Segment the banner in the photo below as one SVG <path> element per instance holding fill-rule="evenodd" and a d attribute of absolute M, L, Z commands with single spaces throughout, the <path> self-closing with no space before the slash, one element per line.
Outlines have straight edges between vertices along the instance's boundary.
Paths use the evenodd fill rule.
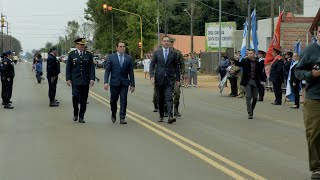
<path fill-rule="evenodd" d="M 206 31 L 206 51 L 218 51 L 219 45 L 219 22 L 214 22 L 210 23 L 206 23 L 205 25 Z M 236 22 L 221 22 L 221 46 L 222 50 L 225 50 L 227 48 L 232 48 L 233 46 L 233 38 L 232 40 L 233 31 L 236 30 Z"/>

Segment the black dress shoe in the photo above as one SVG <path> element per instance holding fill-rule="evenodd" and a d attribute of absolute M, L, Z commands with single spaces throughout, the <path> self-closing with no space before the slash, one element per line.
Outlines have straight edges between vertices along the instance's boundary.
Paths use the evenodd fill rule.
<path fill-rule="evenodd" d="M 5 107 L 3 108 L 8 109 L 14 109 L 13 105 L 12 107 L 11 104 L 7 104 L 3 106 Z"/>
<path fill-rule="evenodd" d="M 174 114 L 174 116 L 179 117 L 181 117 L 181 114 L 177 111 L 175 111 Z"/>
<path fill-rule="evenodd" d="M 126 119 L 120 119 L 120 124 L 126 124 L 128 123 L 124 120 Z"/>
<path fill-rule="evenodd" d="M 163 122 L 163 117 L 160 117 L 158 121 L 159 122 Z"/>
<path fill-rule="evenodd" d="M 174 122 L 176 122 L 176 118 L 170 117 L 168 118 L 168 122 L 166 123 L 171 124 Z"/>
<path fill-rule="evenodd" d="M 262 102 L 264 100 L 262 99 L 257 100 Z"/>
<path fill-rule="evenodd" d="M 154 109 L 153 112 L 158 112 L 160 110 L 158 109 Z"/>
<path fill-rule="evenodd" d="M 168 113 L 166 111 L 164 114 L 164 117 L 168 117 Z"/>
<path fill-rule="evenodd" d="M 73 118 L 73 121 L 77 121 L 78 119 L 77 115 L 76 117 L 75 115 Z"/>
<path fill-rule="evenodd" d="M 279 103 L 274 102 L 270 104 L 274 105 L 281 105 L 281 103 L 280 103 Z"/>
<path fill-rule="evenodd" d="M 79 118 L 79 123 L 85 123 L 85 122 L 83 118 Z"/>
<path fill-rule="evenodd" d="M 316 171 L 312 173 L 311 179 L 320 179 L 320 171 Z"/>
<path fill-rule="evenodd" d="M 55 107 L 59 106 L 59 103 L 54 102 L 50 102 L 49 106 L 51 107 Z"/>
<path fill-rule="evenodd" d="M 248 114 L 248 119 L 253 119 L 253 114 Z"/>
<path fill-rule="evenodd" d="M 116 116 L 111 116 L 111 119 L 114 124 L 116 121 Z"/>

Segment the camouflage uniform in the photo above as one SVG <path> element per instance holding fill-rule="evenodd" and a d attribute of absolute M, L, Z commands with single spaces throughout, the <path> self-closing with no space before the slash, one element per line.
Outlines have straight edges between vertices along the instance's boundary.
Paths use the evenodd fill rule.
<path fill-rule="evenodd" d="M 180 102 L 180 97 L 181 91 L 180 86 L 175 85 L 173 96 L 174 108 L 174 116 L 178 116 L 179 117 L 181 116 L 178 110 Z M 178 59 L 180 71 L 180 74 L 183 76 L 185 72 L 185 65 L 182 53 L 180 53 L 182 52 L 174 48 L 172 49 L 176 51 L 178 55 Z"/>

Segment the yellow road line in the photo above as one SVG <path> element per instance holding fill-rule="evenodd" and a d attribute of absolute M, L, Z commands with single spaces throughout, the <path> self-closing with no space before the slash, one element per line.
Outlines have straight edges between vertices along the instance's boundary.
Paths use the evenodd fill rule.
<path fill-rule="evenodd" d="M 127 110 L 127 113 L 131 115 L 135 116 L 142 120 L 151 124 L 156 127 L 173 136 L 197 148 L 210 155 L 219 160 L 236 169 L 254 178 L 255 179 L 267 179 L 245 168 L 218 154 L 184 137 L 150 120 L 133 112 L 134 111 Z M 101 99 L 102 100 L 106 102 L 110 102 L 107 99 L 91 91 L 90 90 L 90 94 Z"/>
<path fill-rule="evenodd" d="M 211 159 L 203 154 L 180 142 L 164 133 L 149 125 L 145 123 L 133 116 L 129 114 L 127 114 L 127 117 L 139 124 L 152 131 L 162 137 L 168 140 L 174 144 L 185 150 L 191 154 L 195 156 L 209 164 L 219 170 L 231 177 L 238 180 L 245 180 L 245 178 L 227 168 L 215 161 Z M 90 92 L 91 97 L 95 99 L 101 103 L 109 107 L 111 106 L 105 102 L 107 100 L 100 100 L 103 99 L 95 94 L 96 93 Z"/>
<path fill-rule="evenodd" d="M 146 122 L 179 139 L 187 143 L 192 146 L 197 148 L 219 160 L 251 177 L 255 179 L 263 180 L 267 179 L 247 169 L 216 153 L 180 135 L 154 122 L 127 109 L 127 116 L 131 119 L 150 130 L 170 141 L 199 158 L 203 160 L 209 164 L 225 173 L 232 177 L 233 177 L 237 174 L 214 161 L 201 153 L 189 147 L 174 139 L 160 131 L 140 121 L 142 120 Z M 92 97 L 101 103 L 109 107 L 110 107 L 109 102 L 107 99 L 92 91 L 89 91 L 90 96 Z M 134 117 L 138 117 L 140 120 L 136 118 Z M 158 134 L 160 133 L 164 134 L 162 135 Z M 233 173 L 229 174 L 228 173 L 230 172 L 229 171 Z M 243 178 L 240 175 L 240 179 Z M 220 167 L 215 167 L 218 166 Z"/>

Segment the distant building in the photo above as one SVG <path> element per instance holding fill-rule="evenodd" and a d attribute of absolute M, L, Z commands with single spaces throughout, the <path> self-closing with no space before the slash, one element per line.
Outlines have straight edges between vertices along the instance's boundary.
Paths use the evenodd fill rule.
<path fill-rule="evenodd" d="M 315 17 L 317 13 L 319 8 L 320 8 L 320 0 L 304 0 L 304 15 L 302 16 L 307 17 Z"/>
<path fill-rule="evenodd" d="M 184 35 L 166 34 L 170 37 L 175 39 L 174 47 L 182 52 L 182 54 L 189 54 L 191 51 L 191 36 L 189 35 Z M 200 52 L 204 52 L 205 50 L 205 40 L 206 42 L 205 36 L 194 36 L 194 52 L 198 54 L 200 54 Z M 161 39 L 165 34 L 161 33 L 160 35 Z"/>

